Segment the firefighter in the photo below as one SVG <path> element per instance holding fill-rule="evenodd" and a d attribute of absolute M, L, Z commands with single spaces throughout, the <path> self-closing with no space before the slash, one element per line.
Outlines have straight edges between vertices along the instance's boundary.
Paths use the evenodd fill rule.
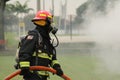
<path fill-rule="evenodd" d="M 56 74 L 60 76 L 63 75 L 63 72 L 59 63 L 57 60 L 56 56 L 56 52 L 55 48 L 51 42 L 51 39 L 49 33 L 54 29 L 51 26 L 52 21 L 53 23 L 53 17 L 51 13 L 47 11 L 41 10 L 42 11 L 38 11 L 35 16 L 32 20 L 32 22 L 36 25 L 35 29 L 28 32 L 28 34 L 24 40 L 24 41 L 21 46 L 19 50 L 19 56 L 18 54 L 19 59 L 19 63 L 21 71 L 21 74 L 19 75 L 23 75 L 24 80 L 47 80 L 48 76 L 49 78 L 49 73 L 46 71 L 30 71 L 29 68 L 31 66 L 40 66 L 51 67 L 56 70 Z M 36 31 L 39 33 L 38 35 L 36 32 Z"/>

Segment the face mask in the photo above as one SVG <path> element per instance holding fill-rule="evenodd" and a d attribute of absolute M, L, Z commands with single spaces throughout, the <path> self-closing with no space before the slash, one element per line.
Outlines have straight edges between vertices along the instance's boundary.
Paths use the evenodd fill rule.
<path fill-rule="evenodd" d="M 39 21 L 34 21 L 34 23 L 40 26 L 45 26 L 46 25 L 46 21 L 44 20 L 37 20 Z"/>

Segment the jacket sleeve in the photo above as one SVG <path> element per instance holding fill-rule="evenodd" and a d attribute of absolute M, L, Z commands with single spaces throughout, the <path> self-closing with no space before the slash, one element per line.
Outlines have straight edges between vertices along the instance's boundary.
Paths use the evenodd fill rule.
<path fill-rule="evenodd" d="M 56 70 L 56 74 L 60 76 L 62 76 L 64 73 L 61 67 L 61 66 L 58 61 L 56 57 L 56 50 L 54 55 L 53 53 L 52 63 L 50 64 L 52 64 L 51 67 Z"/>
<path fill-rule="evenodd" d="M 32 54 L 33 54 L 35 50 L 37 37 L 35 33 L 32 32 L 28 34 L 25 39 L 23 43 L 20 48 L 19 52 L 19 56 L 20 66 L 21 64 L 23 68 L 26 63 L 26 66 L 29 66 L 30 64 L 30 60 L 32 56 Z"/>
<path fill-rule="evenodd" d="M 52 68 L 55 64 L 59 64 L 60 65 L 57 59 L 55 47 L 53 50 L 53 54 L 52 59 L 51 66 Z"/>

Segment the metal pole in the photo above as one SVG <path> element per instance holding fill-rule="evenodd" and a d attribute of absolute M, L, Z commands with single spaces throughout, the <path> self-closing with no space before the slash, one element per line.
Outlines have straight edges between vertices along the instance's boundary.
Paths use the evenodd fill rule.
<path fill-rule="evenodd" d="M 64 13 L 63 11 L 64 15 L 64 29 L 67 33 L 66 21 L 67 8 L 67 0 L 65 0 L 64 7 Z"/>
<path fill-rule="evenodd" d="M 60 9 L 59 13 L 60 11 L 59 18 L 59 25 L 58 26 L 60 30 L 61 28 L 61 24 L 62 12 L 62 7 L 61 9 L 62 5 L 62 1 L 60 0 Z"/>
<path fill-rule="evenodd" d="M 18 31 L 19 37 L 20 39 L 21 32 L 20 28 L 21 30 L 20 25 L 20 20 L 19 18 L 19 22 Z"/>
<path fill-rule="evenodd" d="M 54 0 L 52 0 L 52 13 L 54 16 Z"/>
<path fill-rule="evenodd" d="M 37 11 L 41 10 L 41 4 L 40 0 L 37 0 Z"/>
<path fill-rule="evenodd" d="M 70 15 L 70 38 L 72 41 L 72 15 Z"/>
<path fill-rule="evenodd" d="M 43 10 L 45 10 L 45 0 L 43 0 Z"/>

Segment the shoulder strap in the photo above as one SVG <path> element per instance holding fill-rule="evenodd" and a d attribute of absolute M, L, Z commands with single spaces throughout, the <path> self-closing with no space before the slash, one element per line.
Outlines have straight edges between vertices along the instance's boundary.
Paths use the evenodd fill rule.
<path fill-rule="evenodd" d="M 41 46 L 42 41 L 42 37 L 38 31 L 36 29 L 36 31 L 38 35 L 38 45 Z"/>
<path fill-rule="evenodd" d="M 39 30 L 34 29 L 34 30 L 28 32 L 33 32 L 37 34 L 38 38 L 37 39 L 36 48 L 35 52 L 36 50 L 36 56 L 35 65 L 38 65 L 38 51 L 39 49 L 42 45 L 42 37 L 38 31 Z"/>
<path fill-rule="evenodd" d="M 36 33 L 38 37 L 38 41 L 37 39 L 38 43 L 37 41 L 37 46 L 41 46 L 42 41 L 42 37 L 39 32 L 39 31 L 35 29 L 33 30 L 28 32 L 28 34 L 31 32 Z"/>

